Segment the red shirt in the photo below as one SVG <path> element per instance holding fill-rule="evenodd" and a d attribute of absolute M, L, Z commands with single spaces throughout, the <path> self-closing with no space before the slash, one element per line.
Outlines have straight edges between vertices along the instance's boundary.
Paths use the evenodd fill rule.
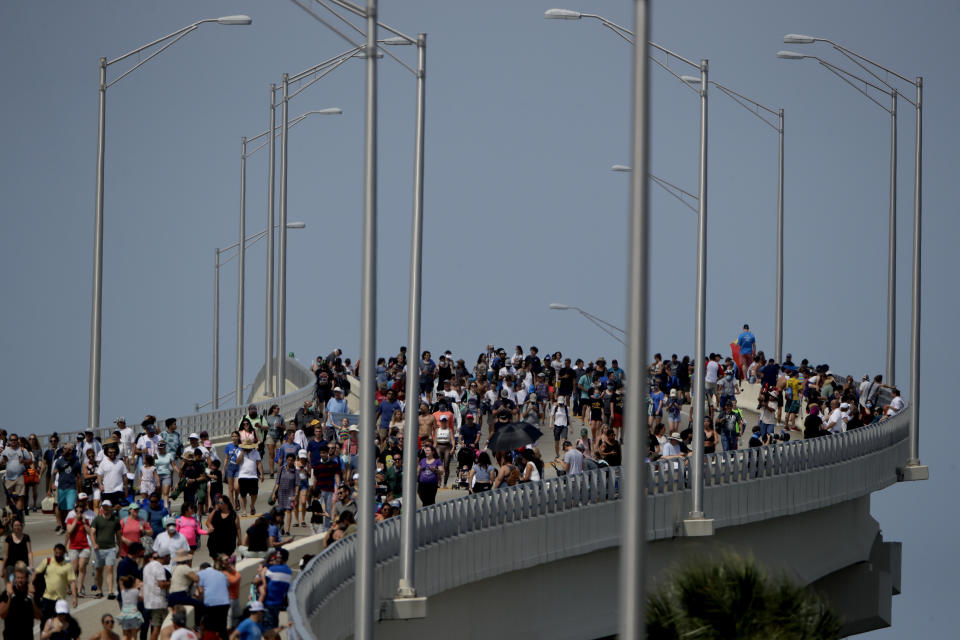
<path fill-rule="evenodd" d="M 81 550 L 90 548 L 89 540 L 85 528 L 81 526 L 69 534 L 69 539 L 68 548 L 70 549 Z M 75 513 L 66 520 L 66 525 L 68 532 L 78 516 Z M 87 522 L 88 526 L 91 523 Z"/>

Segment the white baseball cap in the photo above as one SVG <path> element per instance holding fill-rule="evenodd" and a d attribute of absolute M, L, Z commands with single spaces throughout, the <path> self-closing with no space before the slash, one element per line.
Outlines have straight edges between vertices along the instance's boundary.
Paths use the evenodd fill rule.
<path fill-rule="evenodd" d="M 340 387 L 338 386 L 333 389 L 334 392 L 338 392 L 343 393 L 343 389 Z"/>
<path fill-rule="evenodd" d="M 188 439 L 200 439 L 200 436 L 196 433 L 191 433 L 188 437 Z"/>
<path fill-rule="evenodd" d="M 111 501 L 109 500 L 105 500 L 101 502 L 101 506 L 104 507 L 111 507 L 113 506 Z"/>
<path fill-rule="evenodd" d="M 69 614 L 70 608 L 66 600 L 62 599 L 56 600 L 55 609 L 55 614 Z"/>
<path fill-rule="evenodd" d="M 263 603 L 255 600 L 249 605 L 249 609 L 251 613 L 265 611 L 265 607 Z"/>

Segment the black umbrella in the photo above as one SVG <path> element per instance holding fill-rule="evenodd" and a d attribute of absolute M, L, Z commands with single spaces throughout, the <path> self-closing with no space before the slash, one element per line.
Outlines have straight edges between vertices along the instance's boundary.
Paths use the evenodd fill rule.
<path fill-rule="evenodd" d="M 488 447 L 493 451 L 508 451 L 518 449 L 534 443 L 542 436 L 542 432 L 534 426 L 526 422 L 514 422 L 498 428 L 488 442 Z"/>

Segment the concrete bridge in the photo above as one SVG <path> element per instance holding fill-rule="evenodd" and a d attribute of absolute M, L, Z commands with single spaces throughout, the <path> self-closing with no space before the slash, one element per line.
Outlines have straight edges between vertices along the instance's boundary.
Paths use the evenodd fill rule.
<path fill-rule="evenodd" d="M 681 524 L 689 511 L 689 462 L 650 464 L 647 477 L 647 581 L 650 586 L 666 576 L 676 562 L 729 550 L 752 556 L 772 570 L 781 570 L 824 593 L 844 619 L 846 635 L 891 625 L 891 597 L 900 591 L 900 543 L 883 541 L 879 524 L 870 516 L 870 495 L 899 481 L 908 456 L 909 411 L 841 435 L 706 455 L 704 461 L 704 512 L 714 520 L 714 536 L 686 538 Z M 426 618 L 403 619 L 392 603 L 399 577 L 400 520 L 395 518 L 375 526 L 376 596 L 382 604 L 375 635 L 385 638 L 419 638 L 438 629 L 457 629 L 483 612 L 495 612 L 498 619 L 510 620 L 511 632 L 529 637 L 598 638 L 615 634 L 621 508 L 618 468 L 603 468 L 577 476 L 564 476 L 443 502 L 417 511 L 416 584 L 418 595 L 427 597 Z M 356 536 L 351 536 L 322 551 L 315 539 L 300 540 L 290 552 L 294 561 L 306 553 L 318 554 L 295 580 L 289 600 L 292 638 L 350 638 L 352 633 Z M 213 437 L 227 435 L 238 423 L 244 408 L 236 407 L 177 418 L 183 430 L 207 430 Z M 313 375 L 297 362 L 288 359 L 289 380 L 299 388 L 281 398 L 260 400 L 263 410 L 275 401 L 290 416 L 313 394 Z M 354 385 L 351 409 L 356 410 L 358 384 Z M 487 634 L 488 624 L 473 627 Z"/>
<path fill-rule="evenodd" d="M 823 593 L 842 616 L 846 635 L 891 625 L 891 597 L 900 590 L 901 544 L 883 540 L 878 523 L 870 516 L 870 495 L 900 480 L 908 455 L 909 412 L 905 411 L 879 423 L 835 436 L 707 455 L 704 460 L 704 512 L 715 521 L 713 537 L 685 537 L 681 524 L 689 511 L 688 464 L 668 462 L 648 466 L 646 578 L 651 585 L 665 577 L 677 562 L 728 550 L 751 556 L 773 570 L 780 570 Z M 598 638 L 615 634 L 621 506 L 618 468 L 603 468 L 577 476 L 566 476 L 457 499 L 417 510 L 416 593 L 427 598 L 426 617 L 405 619 L 392 602 L 399 579 L 400 521 L 395 519 L 375 525 L 376 595 L 381 604 L 376 636 L 384 638 L 419 638 L 438 629 L 458 629 L 481 612 L 495 612 L 498 619 L 510 620 L 510 631 L 523 637 Z M 353 631 L 355 535 L 319 553 L 295 580 L 289 611 L 295 638 L 350 638 Z"/>

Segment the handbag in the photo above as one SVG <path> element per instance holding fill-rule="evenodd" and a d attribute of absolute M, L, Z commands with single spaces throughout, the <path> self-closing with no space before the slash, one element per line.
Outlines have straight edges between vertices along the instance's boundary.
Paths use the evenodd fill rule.
<path fill-rule="evenodd" d="M 28 486 L 35 485 L 39 483 L 40 479 L 39 472 L 32 466 L 25 469 L 23 475 L 24 484 Z"/>

